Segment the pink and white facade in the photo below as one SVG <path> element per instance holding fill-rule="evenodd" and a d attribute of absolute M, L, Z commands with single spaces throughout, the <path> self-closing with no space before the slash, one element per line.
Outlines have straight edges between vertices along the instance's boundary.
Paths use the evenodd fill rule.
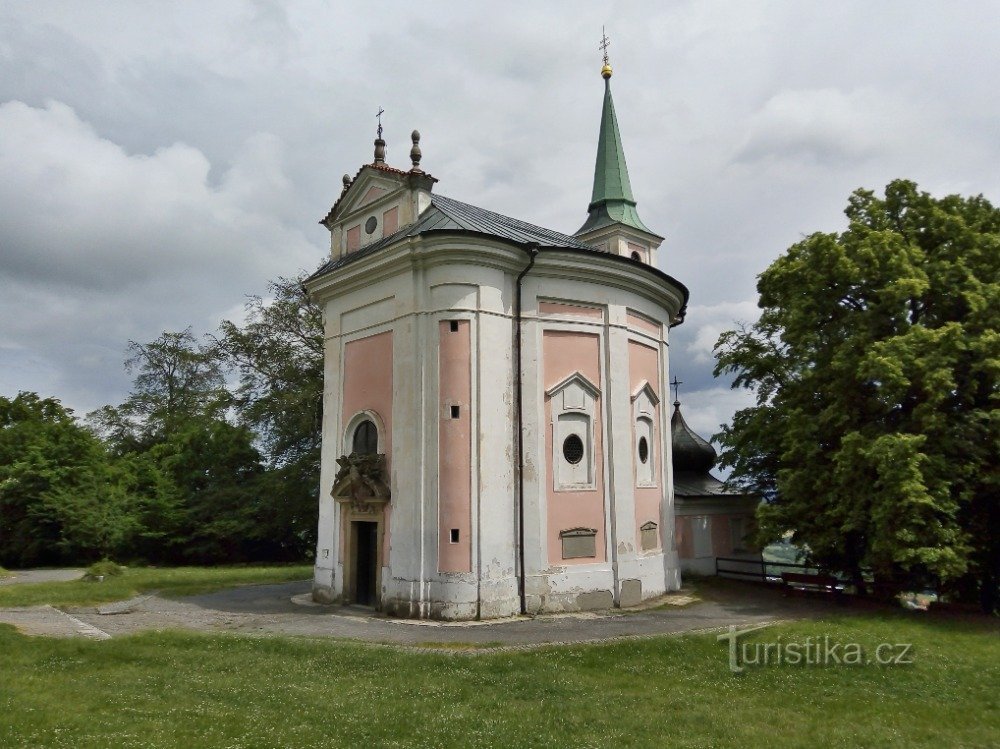
<path fill-rule="evenodd" d="M 655 267 L 660 238 L 638 223 L 599 217 L 570 237 L 436 195 L 433 178 L 419 169 L 418 135 L 414 134 L 413 168 L 404 171 L 385 166 L 377 140 L 375 163 L 360 168 L 324 221 L 331 232 L 331 261 L 306 282 L 310 294 L 324 309 L 326 348 L 320 519 L 313 594 L 316 601 L 364 603 L 396 616 L 468 619 L 631 605 L 680 586 L 680 571 L 675 534 L 669 414 L 665 405 L 669 368 L 669 330 L 683 319 L 687 289 Z M 383 455 L 388 499 L 331 496 L 341 456 L 366 451 Z M 591 217 L 605 208 L 601 195 L 591 205 Z"/>

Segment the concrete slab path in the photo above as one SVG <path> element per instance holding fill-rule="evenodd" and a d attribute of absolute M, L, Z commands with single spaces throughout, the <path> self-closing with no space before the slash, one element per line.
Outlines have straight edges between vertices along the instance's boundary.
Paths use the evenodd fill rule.
<path fill-rule="evenodd" d="M 812 617 L 844 609 L 822 599 L 784 598 L 778 590 L 716 580 L 699 588 L 700 600 L 681 606 L 666 604 L 646 610 L 587 612 L 485 622 L 451 623 L 391 619 L 359 607 L 306 605 L 310 583 L 305 581 L 283 584 L 242 586 L 204 595 L 175 599 L 147 596 L 120 607 L 75 607 L 62 612 L 47 606 L 27 609 L 0 609 L 0 622 L 12 623 L 27 634 L 80 637 L 117 637 L 148 630 L 174 629 L 255 634 L 324 637 L 407 646 L 441 646 L 447 648 L 518 648 L 560 643 L 580 643 L 698 631 Z M 668 596 L 681 603 L 691 597 Z"/>
<path fill-rule="evenodd" d="M 0 577 L 0 586 L 49 582 L 60 582 L 76 580 L 83 576 L 85 570 L 73 568 L 74 569 L 44 569 L 22 570 L 8 570 L 9 577 Z"/>

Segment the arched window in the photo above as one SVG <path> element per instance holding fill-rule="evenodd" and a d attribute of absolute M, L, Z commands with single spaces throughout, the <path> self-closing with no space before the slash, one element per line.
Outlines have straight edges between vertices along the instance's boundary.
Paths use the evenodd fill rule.
<path fill-rule="evenodd" d="M 367 454 L 376 454 L 378 449 L 378 434 L 376 425 L 370 419 L 366 419 L 358 423 L 354 431 L 352 439 L 352 452 L 356 454 L 366 455 Z"/>
<path fill-rule="evenodd" d="M 635 251 L 634 250 L 631 254 L 631 259 L 642 262 L 642 258 L 639 252 Z"/>

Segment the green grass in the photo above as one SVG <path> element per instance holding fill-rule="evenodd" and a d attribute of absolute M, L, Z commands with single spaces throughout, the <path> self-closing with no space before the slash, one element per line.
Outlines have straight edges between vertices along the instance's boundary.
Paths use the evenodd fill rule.
<path fill-rule="evenodd" d="M 7 570 L 1 566 L 0 567 L 0 579 L 11 576 L 11 573 Z"/>
<path fill-rule="evenodd" d="M 711 634 L 499 653 L 425 653 L 329 641 L 180 633 L 152 633 L 101 642 L 23 637 L 0 626 L 0 746 L 65 747 L 440 747 L 760 747 L 994 747 L 1000 732 L 1000 642 L 994 622 L 949 621 L 902 613 L 851 615 L 771 627 L 749 637 L 753 641 L 802 641 L 808 636 L 860 643 L 872 651 L 877 643 L 913 642 L 914 665 L 889 667 L 757 667 L 735 676 L 728 671 L 725 648 Z"/>
<path fill-rule="evenodd" d="M 0 607 L 28 606 L 42 604 L 58 606 L 79 606 L 126 599 L 144 592 L 155 590 L 166 596 L 195 595 L 235 585 L 261 583 L 275 583 L 310 578 L 313 567 L 305 565 L 272 565 L 265 566 L 189 567 L 167 568 L 128 568 L 120 575 L 106 578 L 101 582 L 86 580 L 0 586 Z"/>

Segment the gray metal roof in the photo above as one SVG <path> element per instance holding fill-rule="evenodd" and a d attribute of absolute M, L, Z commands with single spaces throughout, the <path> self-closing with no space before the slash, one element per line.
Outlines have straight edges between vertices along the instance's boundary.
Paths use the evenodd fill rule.
<path fill-rule="evenodd" d="M 727 490 L 724 483 L 707 472 L 675 471 L 673 478 L 674 493 L 676 497 L 748 497 L 752 495 L 736 490 Z"/>
<path fill-rule="evenodd" d="M 421 214 L 419 220 L 380 240 L 325 264 L 310 278 L 314 278 L 357 261 L 371 255 L 401 239 L 437 231 L 466 232 L 496 237 L 521 244 L 535 243 L 544 248 L 557 248 L 598 252 L 599 250 L 570 236 L 439 195 L 433 195 L 430 207 Z"/>

